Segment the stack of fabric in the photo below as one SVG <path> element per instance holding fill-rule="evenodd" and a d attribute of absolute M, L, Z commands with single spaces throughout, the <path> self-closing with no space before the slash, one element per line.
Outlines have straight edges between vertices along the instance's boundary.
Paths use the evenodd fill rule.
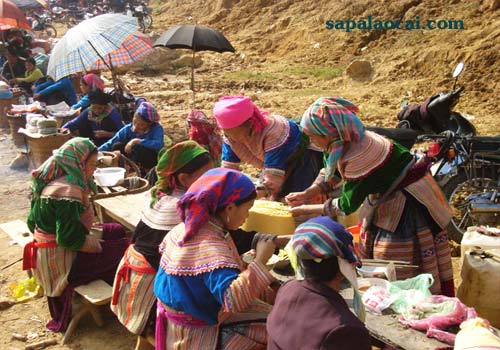
<path fill-rule="evenodd" d="M 57 121 L 53 119 L 49 119 L 46 118 L 39 120 L 38 119 L 37 124 L 38 132 L 43 135 L 56 134 L 57 132 Z"/>
<path fill-rule="evenodd" d="M 37 124 L 39 120 L 43 120 L 44 119 L 43 115 L 34 113 L 27 113 L 26 115 L 26 119 L 27 123 L 26 124 L 26 128 L 29 133 L 38 133 L 38 129 Z"/>

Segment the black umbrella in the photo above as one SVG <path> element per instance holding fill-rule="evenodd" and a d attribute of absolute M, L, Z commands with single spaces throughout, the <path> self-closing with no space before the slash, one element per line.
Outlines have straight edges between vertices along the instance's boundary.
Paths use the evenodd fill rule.
<path fill-rule="evenodd" d="M 197 25 L 178 25 L 165 32 L 158 38 L 154 44 L 154 46 L 164 46 L 173 49 L 183 48 L 193 50 L 192 72 L 191 79 L 191 88 L 194 94 L 194 60 L 196 51 L 213 51 L 221 53 L 224 52 L 235 52 L 234 48 L 221 32 L 208 27 Z"/>

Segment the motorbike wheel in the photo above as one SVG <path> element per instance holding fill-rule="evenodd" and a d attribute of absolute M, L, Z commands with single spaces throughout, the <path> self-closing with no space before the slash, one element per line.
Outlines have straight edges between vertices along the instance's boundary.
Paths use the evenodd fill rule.
<path fill-rule="evenodd" d="M 45 28 L 45 32 L 48 37 L 52 38 L 56 38 L 57 36 L 57 32 L 55 28 L 51 25 L 46 25 Z"/>
<path fill-rule="evenodd" d="M 153 21 L 152 16 L 148 14 L 143 17 L 143 23 L 144 29 L 150 29 L 152 27 Z"/>
<path fill-rule="evenodd" d="M 495 186 L 495 182 L 490 178 L 486 177 L 482 178 L 474 178 L 468 181 L 466 174 L 462 172 L 450 180 L 443 188 L 444 195 L 447 198 L 452 211 L 452 219 L 448 227 L 448 232 L 449 238 L 460 245 L 464 232 L 468 229 L 466 228 L 477 224 L 471 216 L 469 210 L 469 204 L 466 200 L 466 197 L 474 193 L 482 193 Z"/>
<path fill-rule="evenodd" d="M 71 17 L 69 17 L 66 24 L 68 29 L 73 27 L 77 25 L 79 23 L 75 18 Z"/>

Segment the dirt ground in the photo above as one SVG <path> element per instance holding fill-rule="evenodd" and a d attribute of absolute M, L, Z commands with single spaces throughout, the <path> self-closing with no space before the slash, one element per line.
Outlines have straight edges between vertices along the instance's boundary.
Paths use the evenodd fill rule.
<path fill-rule="evenodd" d="M 497 10 L 491 10 L 489 1 L 463 2 L 452 0 L 438 3 L 430 0 L 380 1 L 358 0 L 354 1 L 230 0 L 207 1 L 201 7 L 198 0 L 168 1 L 152 0 L 154 23 L 153 32 L 161 33 L 172 25 L 190 22 L 212 26 L 221 30 L 237 49 L 237 54 L 197 53 L 204 63 L 196 69 L 196 97 L 194 102 L 189 88 L 190 70 L 185 64 L 170 65 L 159 71 L 148 65 L 141 70 L 128 72 L 122 78 L 134 95 L 146 97 L 158 107 L 166 132 L 175 142 L 185 138 L 184 119 L 193 107 L 210 114 L 214 103 L 219 96 L 242 93 L 252 97 L 260 108 L 291 117 L 300 116 L 310 103 L 320 96 L 339 95 L 350 99 L 360 107 L 362 120 L 369 125 L 394 126 L 401 101 L 422 102 L 427 96 L 452 88 L 451 70 L 459 61 L 466 61 L 466 68 L 458 82 L 467 89 L 456 110 L 473 115 L 480 135 L 500 135 L 497 92 L 500 87 L 500 70 L 495 69 L 500 50 L 500 21 Z M 27 335 L 30 343 L 55 337 L 61 344 L 62 336 L 46 331 L 45 324 L 49 317 L 45 298 L 40 298 L 0 311 L 0 350 L 24 349 L 25 343 L 11 339 L 12 332 Z M 29 171 L 12 171 L 7 166 L 18 153 L 4 129 L 0 137 L 0 223 L 18 219 L 25 220 L 29 207 Z M 365 18 L 370 15 L 386 18 L 448 18 L 462 19 L 467 27 L 461 31 L 360 31 L 348 33 L 324 30 L 324 22 L 329 19 Z M 49 349 L 134 349 L 135 339 L 114 318 L 110 311 L 104 311 L 105 326 L 99 330 L 89 318 L 83 321 L 69 346 L 57 345 Z M 21 257 L 21 248 L 12 244 L 7 236 L 0 232 L 0 299 L 11 299 L 8 284 L 26 277 L 19 263 L 3 268 Z M 353 80 L 345 74 L 348 65 L 355 59 L 369 60 L 374 71 L 367 80 Z M 454 259 L 455 278 L 458 278 L 458 259 Z M 189 56 L 190 51 L 179 51 Z"/>

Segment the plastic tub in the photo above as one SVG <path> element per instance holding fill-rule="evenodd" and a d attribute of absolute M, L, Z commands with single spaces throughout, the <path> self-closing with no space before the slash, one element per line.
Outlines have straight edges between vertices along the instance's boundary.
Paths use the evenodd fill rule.
<path fill-rule="evenodd" d="M 96 182 L 99 186 L 115 186 L 124 180 L 126 170 L 124 168 L 116 167 L 109 167 L 107 168 L 98 168 L 94 173 L 94 178 Z"/>
<path fill-rule="evenodd" d="M 390 282 L 384 279 L 378 278 L 358 278 L 357 280 L 359 292 L 363 293 L 370 288 L 370 287 L 375 286 L 381 287 L 387 290 L 390 288 Z"/>
<path fill-rule="evenodd" d="M 354 248 L 356 253 L 359 254 L 359 247 L 360 231 L 360 227 L 356 225 L 357 226 L 353 226 L 349 227 L 346 229 L 353 237 Z"/>

